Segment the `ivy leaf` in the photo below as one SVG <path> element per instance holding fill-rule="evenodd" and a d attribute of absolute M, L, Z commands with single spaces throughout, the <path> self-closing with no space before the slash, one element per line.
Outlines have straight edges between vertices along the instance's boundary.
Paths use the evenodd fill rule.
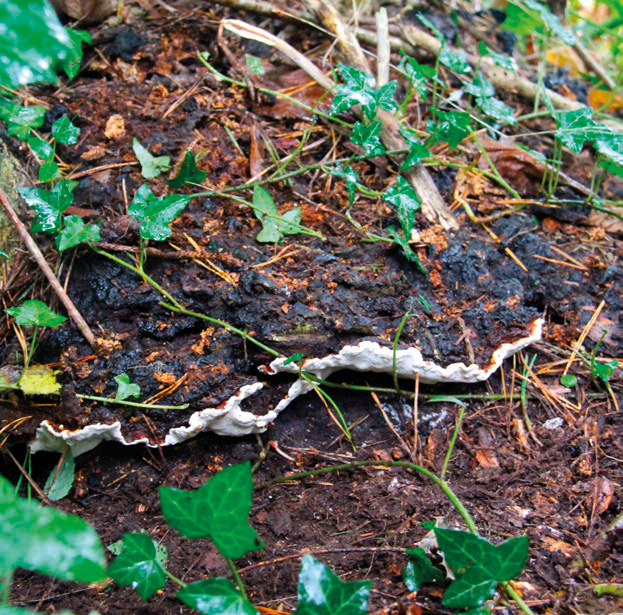
<path fill-rule="evenodd" d="M 169 170 L 170 166 L 171 158 L 167 156 L 154 157 L 146 148 L 142 146 L 138 139 L 134 138 L 133 141 L 133 150 L 141 166 L 141 174 L 144 178 L 149 179 L 158 177 L 163 172 Z"/>
<path fill-rule="evenodd" d="M 433 80 L 443 87 L 444 85 L 437 75 L 435 69 L 426 65 L 421 64 L 413 58 L 404 55 L 401 64 L 401 69 L 409 80 L 412 86 L 421 98 L 426 98 L 428 92 L 427 88 L 429 80 Z"/>
<path fill-rule="evenodd" d="M 329 113 L 335 115 L 349 109 L 355 105 L 360 104 L 366 117 L 371 120 L 375 117 L 377 108 L 376 82 L 373 76 L 347 65 L 340 64 L 336 67 L 345 83 L 337 85 L 335 95 Z"/>
<path fill-rule="evenodd" d="M 64 498 L 69 492 L 73 486 L 75 471 L 75 461 L 71 449 L 67 449 L 63 462 L 60 469 L 57 474 L 57 468 L 54 468 L 50 473 L 44 487 L 44 492 L 51 501 L 58 501 Z"/>
<path fill-rule="evenodd" d="M 394 80 L 393 80 L 377 89 L 374 96 L 379 107 L 387 111 L 392 112 L 396 110 L 397 106 L 394 100 L 395 93 L 398 83 Z"/>
<path fill-rule="evenodd" d="M 486 115 L 492 118 L 507 123 L 505 124 L 513 125 L 517 122 L 513 112 L 513 109 L 500 100 L 495 98 L 480 98 L 476 100 L 477 104 Z"/>
<path fill-rule="evenodd" d="M 166 184 L 175 189 L 179 189 L 185 182 L 200 184 L 206 179 L 207 174 L 197 168 L 194 154 L 189 149 L 185 154 L 184 158 L 177 174 L 174 178 L 166 181 Z"/>
<path fill-rule="evenodd" d="M 35 210 L 36 215 L 31 228 L 31 232 L 41 232 L 54 233 L 60 231 L 61 221 L 61 215 L 72 203 L 74 198 L 72 193 L 77 183 L 72 181 L 61 179 L 50 191 L 32 188 L 18 188 L 19 193 L 29 206 Z"/>
<path fill-rule="evenodd" d="M 406 549 L 406 554 L 409 558 L 409 561 L 403 570 L 403 579 L 409 591 L 414 592 L 418 590 L 422 584 L 443 581 L 446 577 L 445 573 L 433 566 L 423 548 Z"/>
<path fill-rule="evenodd" d="M 350 138 L 352 142 L 362 147 L 367 156 L 379 156 L 385 154 L 386 150 L 380 140 L 381 122 L 377 120 L 373 122 L 368 126 L 364 126 L 362 123 L 358 122 L 353 126 L 353 130 Z"/>
<path fill-rule="evenodd" d="M 326 566 L 308 554 L 303 556 L 301 569 L 298 581 L 298 605 L 293 615 L 366 615 L 370 593 L 370 583 L 365 581 L 344 582 Z"/>
<path fill-rule="evenodd" d="M 30 135 L 32 129 L 43 125 L 45 113 L 45 107 L 37 105 L 29 107 L 23 107 L 16 105 L 13 111 L 9 116 L 4 118 L 7 124 L 7 135 L 14 136 L 21 140 L 27 140 Z"/>
<path fill-rule="evenodd" d="M 166 584 L 166 575 L 156 558 L 156 549 L 153 541 L 148 535 L 141 533 L 125 533 L 123 540 L 123 550 L 109 566 L 107 572 L 119 585 L 131 586 L 142 599 L 146 600 L 152 596 Z"/>
<path fill-rule="evenodd" d="M 71 122 L 67 116 L 65 116 L 55 121 L 52 127 L 52 133 L 56 141 L 64 144 L 73 145 L 77 143 L 77 139 L 80 133 L 80 129 Z"/>
<path fill-rule="evenodd" d="M 430 156 L 430 153 L 427 149 L 412 133 L 402 130 L 401 132 L 409 144 L 410 150 L 405 160 L 400 168 L 401 171 L 408 169 L 418 164 L 422 160 Z"/>
<path fill-rule="evenodd" d="M 129 215 L 141 221 L 140 232 L 142 238 L 162 241 L 172 235 L 170 224 L 174 219 L 188 204 L 192 197 L 187 195 L 170 195 L 162 197 L 155 197 L 148 185 L 143 185 L 138 190 L 128 210 Z"/>
<path fill-rule="evenodd" d="M 41 507 L 38 502 L 18 498 L 12 486 L 7 480 L 0 476 L 0 576 L 14 568 L 21 567 L 52 575 L 62 579 L 92 583 L 104 578 L 105 557 L 98 535 L 86 522 L 79 518 L 48 507 Z"/>
<path fill-rule="evenodd" d="M 168 557 L 168 552 L 166 546 L 162 544 L 159 544 L 153 541 L 156 553 L 156 562 L 163 568 L 165 567 Z M 111 544 L 107 548 L 113 555 L 117 556 L 124 550 L 123 538 Z M 139 533 L 147 535 L 147 531 L 142 528 L 137 532 Z"/>
<path fill-rule="evenodd" d="M 470 134 L 470 115 L 466 112 L 446 112 L 433 108 L 429 108 L 440 120 L 430 124 L 431 139 L 434 143 L 443 141 L 447 142 L 451 148 L 455 148 L 464 138 Z"/>
<path fill-rule="evenodd" d="M 15 317 L 17 324 L 24 326 L 32 325 L 56 327 L 61 325 L 67 318 L 53 312 L 44 302 L 37 300 L 27 300 L 20 306 L 4 309 L 5 313 Z"/>
<path fill-rule="evenodd" d="M 260 75 L 265 75 L 265 70 L 263 66 L 260 58 L 247 54 L 245 54 L 245 59 L 247 67 L 255 74 Z"/>
<path fill-rule="evenodd" d="M 139 398 L 141 391 L 139 384 L 131 383 L 129 376 L 124 373 L 116 376 L 114 379 L 117 383 L 118 389 L 115 395 L 115 400 L 122 401 L 130 397 Z"/>
<path fill-rule="evenodd" d="M 205 484 L 194 492 L 165 487 L 160 488 L 160 497 L 163 513 L 167 523 L 178 530 L 181 535 L 193 539 L 203 538 L 209 536 L 221 554 L 228 559 L 236 559 L 263 546 L 255 531 L 247 522 L 251 506 L 253 487 L 250 462 L 227 467 L 216 474 Z"/>
<path fill-rule="evenodd" d="M 223 578 L 213 578 L 186 585 L 175 596 L 185 604 L 197 610 L 204 615 L 255 615 L 257 612 L 254 606 L 242 596 L 240 592 L 230 580 Z"/>
<path fill-rule="evenodd" d="M 76 246 L 84 242 L 96 242 L 100 241 L 100 228 L 96 225 L 85 225 L 84 221 L 79 216 L 73 215 L 64 217 L 64 229 L 56 236 L 55 241 L 56 246 L 59 251 L 63 251 Z"/>
<path fill-rule="evenodd" d="M 77 30 L 69 28 L 65 28 L 66 33 L 70 39 L 71 49 L 63 63 L 63 68 L 70 82 L 76 76 L 79 70 L 83 55 L 82 43 L 91 44 L 92 40 L 91 36 L 87 31 L 81 30 Z"/>
<path fill-rule="evenodd" d="M 28 138 L 28 145 L 35 155 L 43 160 L 48 161 L 52 161 L 54 154 L 54 150 L 50 143 L 39 138 L 40 137 L 32 136 Z"/>
<path fill-rule="evenodd" d="M 413 229 L 415 225 L 415 214 L 420 208 L 421 203 L 417 195 L 411 185 L 402 176 L 398 176 L 395 184 L 387 189 L 383 194 L 383 199 L 395 207 L 406 238 L 410 238 Z"/>
<path fill-rule="evenodd" d="M 46 182 L 55 179 L 59 178 L 62 176 L 58 168 L 58 164 L 54 160 L 50 160 L 43 163 L 39 169 L 38 178 L 40 182 Z"/>
<path fill-rule="evenodd" d="M 497 586 L 497 581 L 486 577 L 477 569 L 469 568 L 465 574 L 457 575 L 445 592 L 442 604 L 452 608 L 464 608 L 481 606 L 485 601 L 491 597 Z"/>
<path fill-rule="evenodd" d="M 334 168 L 329 171 L 330 174 L 344 179 L 349 196 L 349 205 L 353 205 L 355 194 L 355 190 L 357 183 L 357 175 L 353 168 L 348 164 L 344 169 L 341 164 L 337 164 Z"/>
<path fill-rule="evenodd" d="M 477 70 L 473 78 L 473 83 L 465 83 L 465 91 L 468 93 L 473 95 L 477 98 L 488 98 L 495 95 L 495 90 L 492 84 L 484 75 L 481 70 Z"/>
<path fill-rule="evenodd" d="M 583 108 L 578 110 L 566 111 L 556 111 L 555 118 L 558 127 L 555 133 L 555 135 L 563 144 L 577 154 L 581 152 L 585 142 L 594 140 L 601 133 L 600 128 L 608 130 L 605 126 L 597 124 L 592 118 L 592 108 Z"/>
<path fill-rule="evenodd" d="M 552 33 L 560 38 L 562 42 L 568 45 L 574 45 L 576 42 L 575 36 L 565 29 L 558 18 L 548 10 L 546 6 L 535 0 L 509 0 L 506 7 L 506 20 L 504 21 L 503 28 L 508 29 L 519 35 L 524 35 L 532 33 L 536 30 L 544 27 Z"/>
<path fill-rule="evenodd" d="M 458 574 L 469 568 L 478 568 L 489 578 L 501 582 L 506 582 L 519 575 L 524 568 L 528 553 L 529 543 L 527 536 L 522 536 L 509 539 L 496 546 L 484 539 L 468 532 L 457 530 L 435 528 L 434 531 L 440 548 L 444 554 L 446 561 L 453 571 Z"/>
<path fill-rule="evenodd" d="M 281 240 L 284 234 L 294 234 L 300 232 L 301 211 L 300 208 L 294 208 L 286 212 L 282 215 L 279 215 L 275 204 L 269 192 L 257 185 L 254 189 L 252 205 L 255 215 L 262 223 L 262 229 L 255 239 L 260 242 L 277 242 Z"/>
<path fill-rule="evenodd" d="M 15 88 L 30 83 L 41 81 L 56 81 L 55 69 L 71 55 L 71 44 L 68 34 L 61 24 L 50 3 L 44 0 L 4 0 L 0 5 L 0 22 L 3 26 L 0 42 L 0 83 Z"/>
<path fill-rule="evenodd" d="M 417 16 L 420 21 L 433 32 L 434 36 L 439 40 L 443 42 L 445 39 L 444 35 L 441 32 L 434 24 L 433 22 L 420 12 L 418 11 Z"/>
<path fill-rule="evenodd" d="M 514 63 L 511 58 L 505 55 L 493 52 L 487 48 L 486 44 L 482 41 L 480 41 L 478 46 L 480 55 L 484 56 L 488 56 L 492 58 L 493 62 L 497 65 L 513 73 L 518 74 Z"/>
<path fill-rule="evenodd" d="M 472 69 L 467 60 L 466 52 L 462 51 L 455 51 L 448 47 L 444 41 L 438 57 L 440 62 L 458 74 L 463 75 L 471 74 Z"/>

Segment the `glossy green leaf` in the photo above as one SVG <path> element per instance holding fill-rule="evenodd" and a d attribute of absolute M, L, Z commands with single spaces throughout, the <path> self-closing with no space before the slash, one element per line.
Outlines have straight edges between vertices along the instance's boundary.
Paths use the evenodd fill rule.
<path fill-rule="evenodd" d="M 406 170 L 418 164 L 422 160 L 430 156 L 430 152 L 426 148 L 413 133 L 409 131 L 401 130 L 401 133 L 405 138 L 409 146 L 410 150 L 401 167 L 400 170 Z"/>
<path fill-rule="evenodd" d="M 55 71 L 70 57 L 72 46 L 68 34 L 61 24 L 53 8 L 47 0 L 4 0 L 0 5 L 0 22 L 3 26 L 0 41 L 0 83 L 14 88 L 30 83 L 41 81 L 56 81 Z"/>
<path fill-rule="evenodd" d="M 366 117 L 371 120 L 376 114 L 377 107 L 376 90 L 376 82 L 373 76 L 347 65 L 340 64 L 336 67 L 345 83 L 337 85 L 331 107 L 329 113 L 335 115 L 349 109 L 355 105 L 360 104 Z"/>
<path fill-rule="evenodd" d="M 255 74 L 260 75 L 264 75 L 265 71 L 263 67 L 261 59 L 257 57 L 247 54 L 245 54 L 245 59 L 247 67 Z"/>
<path fill-rule="evenodd" d="M 26 326 L 31 325 L 55 327 L 61 325 L 67 318 L 53 312 L 44 302 L 37 300 L 27 300 L 20 306 L 4 309 L 5 313 L 15 317 L 16 321 L 19 325 Z"/>
<path fill-rule="evenodd" d="M 139 385 L 135 383 L 131 383 L 128 375 L 124 373 L 116 376 L 114 379 L 118 386 L 118 389 L 115 395 L 115 400 L 122 401 L 130 397 L 138 398 L 140 396 L 141 390 Z"/>
<path fill-rule="evenodd" d="M 59 233 L 55 239 L 56 246 L 59 251 L 63 251 L 84 242 L 96 242 L 100 241 L 100 228 L 96 225 L 85 225 L 84 221 L 79 216 L 71 215 L 64 218 L 64 229 Z"/>
<path fill-rule="evenodd" d="M 162 241 L 168 238 L 172 233 L 170 225 L 175 218 L 188 204 L 192 197 L 185 195 L 170 195 L 162 197 L 155 197 L 148 185 L 143 185 L 138 190 L 128 210 L 129 215 L 141 221 L 140 234 L 142 238 Z"/>
<path fill-rule="evenodd" d="M 392 80 L 377 89 L 374 95 L 377 103 L 380 108 L 390 112 L 397 110 L 397 105 L 394 100 L 394 96 L 398 84 L 396 80 Z"/>
<path fill-rule="evenodd" d="M 149 179 L 158 177 L 162 173 L 170 169 L 171 158 L 167 156 L 154 157 L 135 137 L 133 140 L 133 150 L 141 166 L 141 174 L 144 178 Z"/>
<path fill-rule="evenodd" d="M 27 140 L 30 136 L 32 129 L 43 125 L 45 114 L 45 107 L 36 105 L 29 107 L 23 107 L 18 105 L 14 107 L 13 111 L 10 115 L 3 117 L 7 125 L 7 135 L 14 136 L 21 140 Z"/>
<path fill-rule="evenodd" d="M 3 250 L 0 250 L 0 257 L 1 257 L 7 260 L 10 260 L 11 258 L 9 254 Z"/>
<path fill-rule="evenodd" d="M 75 461 L 71 449 L 67 449 L 60 470 L 56 467 L 51 471 L 45 484 L 44 488 L 44 492 L 51 501 L 58 501 L 65 497 L 69 492 L 73 485 L 75 473 Z"/>
<path fill-rule="evenodd" d="M 341 164 L 337 164 L 334 168 L 329 171 L 330 174 L 344 179 L 349 196 L 349 205 L 353 204 L 355 195 L 355 191 L 357 184 L 357 175 L 352 167 L 348 165 L 344 168 Z"/>
<path fill-rule="evenodd" d="M 480 107 L 484 114 L 494 119 L 505 123 L 509 125 L 513 125 L 516 123 L 516 119 L 514 115 L 513 109 L 500 100 L 495 98 L 481 98 L 476 100 L 476 104 Z"/>
<path fill-rule="evenodd" d="M 618 360 L 615 359 L 610 362 L 594 362 L 592 366 L 592 371 L 594 376 L 599 378 L 605 383 L 609 381 L 613 374 L 618 364 Z"/>
<path fill-rule="evenodd" d="M 491 57 L 495 64 L 506 70 L 510 71 L 517 74 L 517 70 L 513 61 L 510 57 L 503 54 L 496 53 L 489 50 L 485 43 L 482 41 L 480 41 L 478 46 L 480 55 L 485 56 Z"/>
<path fill-rule="evenodd" d="M 207 174 L 197 168 L 194 154 L 190 150 L 185 153 L 184 159 L 177 174 L 174 178 L 166 181 L 166 184 L 175 189 L 179 189 L 186 182 L 190 183 L 201 184 L 206 179 Z"/>
<path fill-rule="evenodd" d="M 529 543 L 527 536 L 522 536 L 509 539 L 496 546 L 484 539 L 468 532 L 439 528 L 435 528 L 434 531 L 440 548 L 444 554 L 446 561 L 453 571 L 458 574 L 469 568 L 478 568 L 491 579 L 501 582 L 506 582 L 519 575 L 524 568 L 528 553 Z"/>
<path fill-rule="evenodd" d="M 392 204 L 395 208 L 406 238 L 409 239 L 412 231 L 415 225 L 415 214 L 420 208 L 420 200 L 411 185 L 402 176 L 398 176 L 395 184 L 387 189 L 383 194 L 383 199 L 388 203 Z"/>
<path fill-rule="evenodd" d="M 401 63 L 401 69 L 410 81 L 411 85 L 416 91 L 421 98 L 426 99 L 428 92 L 428 85 L 430 81 L 435 81 L 443 87 L 443 83 L 436 74 L 435 69 L 429 66 L 421 64 L 411 57 L 403 56 Z"/>
<path fill-rule="evenodd" d="M 185 604 L 197 610 L 204 615 L 255 615 L 257 612 L 254 606 L 242 596 L 240 592 L 230 580 L 223 578 L 212 578 L 187 585 L 176 593 L 176 597 Z"/>
<path fill-rule="evenodd" d="M 27 204 L 35 210 L 36 214 L 31 227 L 31 232 L 41 232 L 54 233 L 59 231 L 61 226 L 61 214 L 73 203 L 73 190 L 77 183 L 62 179 L 49 191 L 33 188 L 19 188 L 18 191 Z"/>
<path fill-rule="evenodd" d="M 418 590 L 422 584 L 443 581 L 446 577 L 445 573 L 432 565 L 424 549 L 419 548 L 405 550 L 409 560 L 403 571 L 403 579 L 409 591 L 414 592 Z"/>
<path fill-rule="evenodd" d="M 166 584 L 166 575 L 156 558 L 156 551 L 153 540 L 147 535 L 142 533 L 125 533 L 123 540 L 123 550 L 108 567 L 107 574 L 115 580 L 119 585 L 131 586 L 142 599 L 146 600 L 152 596 Z"/>
<path fill-rule="evenodd" d="M 67 57 L 63 62 L 62 66 L 70 81 L 76 76 L 79 70 L 83 55 L 82 43 L 91 44 L 92 42 L 91 36 L 87 31 L 68 28 L 66 28 L 66 32 L 69 38 L 71 45 L 71 50 Z"/>
<path fill-rule="evenodd" d="M 492 84 L 479 69 L 477 70 L 474 75 L 472 83 L 465 83 L 465 91 L 470 94 L 471 94 L 477 98 L 488 98 L 495 95 L 495 90 Z"/>
<path fill-rule="evenodd" d="M 385 154 L 386 150 L 380 140 L 381 122 L 377 120 L 366 126 L 359 122 L 355 124 L 350 138 L 352 142 L 362 147 L 367 156 L 379 156 Z"/>
<path fill-rule="evenodd" d="M 439 142 L 447 142 L 451 148 L 455 148 L 464 138 L 470 134 L 470 115 L 466 112 L 446 112 L 432 108 L 430 109 L 439 119 L 437 122 L 431 123 L 429 127 L 431 134 L 431 140 L 436 143 Z"/>
<path fill-rule="evenodd" d="M 610 132 L 606 127 L 597 123 L 593 119 L 593 113 L 591 108 L 583 108 L 577 110 L 556 112 L 555 117 L 557 128 L 555 135 L 561 142 L 576 154 L 581 152 L 585 142 L 594 140 L 605 132 Z"/>
<path fill-rule="evenodd" d="M 59 178 L 62 176 L 58 168 L 58 164 L 53 160 L 45 161 L 41 166 L 38 173 L 38 178 L 40 182 L 46 182 L 55 179 Z"/>
<path fill-rule="evenodd" d="M 153 542 L 156 553 L 156 562 L 163 568 L 165 567 L 168 557 L 168 551 L 165 544 Z M 124 550 L 124 543 L 123 538 L 111 544 L 107 548 L 113 555 L 117 556 Z M 140 528 L 138 533 L 147 535 L 147 530 Z"/>
<path fill-rule="evenodd" d="M 226 558 L 235 559 L 264 546 L 255 531 L 247 522 L 251 506 L 253 486 L 250 463 L 246 462 L 242 464 L 227 467 L 216 474 L 205 484 L 194 492 L 165 487 L 160 487 L 160 499 L 164 516 L 168 524 L 175 528 L 185 537 L 197 539 L 209 536 L 221 554 Z"/>
<path fill-rule="evenodd" d="M 74 125 L 67 116 L 65 116 L 55 121 L 52 127 L 52 133 L 56 141 L 64 144 L 73 145 L 77 143 L 77 140 L 81 129 Z"/>
<path fill-rule="evenodd" d="M 534 33 L 535 30 L 542 28 L 559 37 L 562 42 L 568 45 L 574 45 L 576 42 L 575 36 L 564 27 L 556 16 L 548 10 L 545 5 L 535 0 L 509 0 L 506 7 L 506 19 L 503 24 L 503 28 L 511 30 L 517 34 L 524 35 Z"/>
<path fill-rule="evenodd" d="M 104 579 L 104 569 L 105 557 L 98 535 L 86 522 L 76 517 L 48 507 L 41 507 L 38 502 L 18 498 L 7 480 L 0 476 L 0 575 L 13 568 L 21 567 L 52 575 L 62 579 L 91 583 Z"/>
<path fill-rule="evenodd" d="M 344 582 L 326 566 L 308 554 L 303 556 L 301 569 L 298 581 L 298 605 L 293 615 L 365 615 L 370 595 L 370 583 L 365 581 Z"/>
<path fill-rule="evenodd" d="M 36 156 L 45 161 L 51 161 L 54 155 L 54 151 L 51 144 L 35 136 L 28 137 L 28 144 L 30 148 Z"/>
<path fill-rule="evenodd" d="M 474 568 L 470 568 L 463 574 L 457 575 L 445 592 L 442 604 L 452 608 L 464 608 L 481 606 L 484 602 L 492 596 L 497 586 L 497 581 L 488 578 L 479 570 Z"/>
<path fill-rule="evenodd" d="M 418 11 L 417 16 L 420 21 L 433 32 L 434 36 L 439 40 L 443 42 L 445 38 L 441 31 L 435 26 L 433 22 L 429 19 L 422 13 Z"/>
<path fill-rule="evenodd" d="M 303 353 L 295 353 L 289 357 L 283 362 L 283 366 L 286 366 L 294 362 L 297 362 L 303 359 Z"/>
<path fill-rule="evenodd" d="M 467 60 L 467 57 L 465 51 L 454 51 L 444 43 L 439 54 L 439 61 L 441 63 L 460 75 L 466 75 L 471 73 L 472 69 Z"/>

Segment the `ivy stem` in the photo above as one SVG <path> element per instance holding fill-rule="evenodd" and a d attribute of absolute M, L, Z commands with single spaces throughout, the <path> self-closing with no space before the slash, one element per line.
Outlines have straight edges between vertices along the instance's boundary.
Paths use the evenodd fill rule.
<path fill-rule="evenodd" d="M 133 402 L 126 399 L 122 400 L 118 400 L 114 398 L 103 397 L 79 394 L 75 394 L 79 399 L 83 399 L 101 402 L 138 407 L 149 409 L 150 408 L 168 410 L 182 410 L 188 408 L 190 404 L 176 405 L 169 405 L 149 404 L 138 402 Z"/>
<path fill-rule="evenodd" d="M 234 563 L 232 559 L 228 558 L 225 558 L 227 563 L 234 578 L 237 586 L 242 596 L 245 600 L 249 600 L 241 578 Z"/>
<path fill-rule="evenodd" d="M 440 479 L 445 482 L 445 477 L 448 465 L 461 427 L 466 407 L 464 403 L 460 409 L 456 424 L 451 441 L 446 454 L 440 475 Z"/>
<path fill-rule="evenodd" d="M 168 571 L 165 567 L 161 567 L 166 576 L 172 580 L 172 581 L 178 585 L 183 588 L 187 586 L 187 584 Z"/>
<path fill-rule="evenodd" d="M 382 461 L 371 460 L 365 461 L 355 462 L 317 469 L 306 472 L 291 474 L 264 483 L 256 488 L 261 489 L 283 482 L 345 470 L 363 467 L 400 467 L 416 471 L 430 480 L 440 488 L 448 498 L 464 520 L 471 533 L 479 535 L 476 525 L 471 516 L 466 508 L 449 486 L 447 482 L 441 479 L 435 474 L 423 467 L 409 462 L 391 461 Z"/>
<path fill-rule="evenodd" d="M 13 568 L 10 568 L 0 579 L 1 586 L 0 587 L 0 605 L 7 606 L 9 605 L 11 588 L 13 573 Z"/>
<path fill-rule="evenodd" d="M 30 364 L 34 351 L 39 326 L 34 324 L 33 334 L 29 351 L 27 355 L 24 360 L 24 368 L 22 373 L 22 377 L 26 372 Z"/>

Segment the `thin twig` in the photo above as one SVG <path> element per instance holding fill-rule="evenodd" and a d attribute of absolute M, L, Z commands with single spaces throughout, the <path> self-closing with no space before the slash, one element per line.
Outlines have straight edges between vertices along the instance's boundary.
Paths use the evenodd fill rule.
<path fill-rule="evenodd" d="M 5 192 L 0 187 L 0 200 L 9 218 L 14 225 L 20 236 L 26 245 L 30 253 L 41 269 L 66 309 L 69 316 L 78 328 L 90 345 L 95 348 L 95 336 L 65 291 L 45 259 L 39 248 L 20 219 L 11 205 Z"/>

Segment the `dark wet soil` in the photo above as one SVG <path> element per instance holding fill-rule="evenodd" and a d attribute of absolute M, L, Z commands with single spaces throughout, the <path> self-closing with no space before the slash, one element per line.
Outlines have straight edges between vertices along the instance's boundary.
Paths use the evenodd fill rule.
<path fill-rule="evenodd" d="M 589 356 L 606 328 L 599 356 L 621 358 L 623 346 L 622 252 L 617 238 L 587 224 L 588 211 L 532 207 L 486 225 L 494 235 L 460 215 L 461 230 L 450 234 L 421 220 L 422 240 L 414 249 L 429 274 L 425 276 L 388 243 L 369 243 L 348 219 L 347 213 L 366 231 L 378 234 L 398 220 L 382 201 L 360 198 L 348 212 L 348 195 L 341 180 L 310 172 L 267 186 L 281 211 L 301 206 L 303 224 L 326 238 L 290 234 L 279 246 L 254 241 L 261 226 L 250 208 L 225 197 L 195 198 L 173 224 L 171 242 L 151 243 L 145 272 L 189 310 L 227 321 L 285 356 L 320 357 L 365 339 L 391 347 L 404 315 L 409 312 L 398 347 L 417 346 L 426 358 L 442 365 L 459 362 L 487 365 L 499 344 L 523 337 L 536 317 L 546 318 L 544 341 L 527 352 L 538 354 L 523 410 L 518 397 L 526 371 L 516 356 L 486 384 L 420 386 L 425 395 L 473 395 L 447 473 L 452 487 L 470 511 L 483 535 L 494 541 L 526 533 L 531 541 L 530 558 L 516 588 L 537 613 L 614 612 L 608 598 L 594 601 L 593 584 L 622 581 L 623 553 L 620 500 L 623 451 L 620 371 L 611 379 L 611 392 L 591 379 L 589 367 L 576 360 L 577 387 L 565 390 L 558 381 L 571 347 L 603 300 L 600 317 L 584 342 Z M 127 216 L 127 206 L 140 184 L 148 183 L 157 196 L 166 193 L 165 176 L 148 182 L 141 177 L 131 145 L 134 137 L 153 153 L 180 162 L 187 148 L 199 154 L 207 188 L 221 190 L 250 180 L 251 133 L 259 129 L 284 157 L 301 144 L 303 131 L 312 129 L 312 146 L 297 158 L 301 167 L 322 161 L 337 140 L 342 150 L 349 145 L 340 130 L 312 120 L 294 106 L 274 112 L 272 100 L 253 101 L 245 90 L 209 79 L 195 52 L 209 49 L 216 68 L 239 79 L 217 46 L 214 16 L 242 16 L 211 6 L 207 14 L 184 2 L 171 2 L 184 18 L 157 5 L 125 26 L 98 26 L 79 77 L 65 88 L 39 87 L 32 92 L 49 106 L 48 124 L 67 113 L 82 130 L 78 146 L 61 146 L 58 153 L 79 182 L 74 203 L 88 222 L 102 220 L 102 239 L 117 257 L 129 259 L 138 244 L 138 224 Z M 343 472 L 262 489 L 261 484 L 275 477 L 356 460 L 410 460 L 411 453 L 388 427 L 370 393 L 330 390 L 351 428 L 357 448 L 354 452 L 314 392 L 296 400 L 261 437 L 262 446 L 275 442 L 255 474 L 256 492 L 251 520 L 267 547 L 237 562 L 253 603 L 288 613 L 296 607 L 296 578 L 301 555 L 310 550 L 346 579 L 372 579 L 371 612 L 402 613 L 415 602 L 426 612 L 444 612 L 441 587 L 430 587 L 410 596 L 402 581 L 403 553 L 427 533 L 420 523 L 438 518 L 459 527 L 461 520 L 441 491 L 412 472 L 379 468 Z M 64 385 L 61 401 L 9 397 L 0 411 L 0 429 L 17 418 L 32 417 L 10 431 L 14 454 L 23 459 L 24 443 L 43 419 L 72 428 L 120 420 L 125 437 L 146 437 L 155 445 L 170 428 L 185 424 L 191 412 L 221 404 L 246 384 L 262 380 L 269 386 L 245 406 L 260 416 L 276 406 L 294 378 L 282 375 L 271 379 L 257 369 L 273 356 L 225 329 L 162 307 L 160 294 L 127 269 L 82 247 L 62 270 L 69 294 L 96 334 L 109 342 L 107 352 L 96 355 L 72 326 L 42 332 L 35 361 L 54 364 Z M 168 547 L 170 571 L 187 582 L 230 573 L 207 541 L 190 542 L 167 528 L 158 506 L 158 485 L 195 489 L 222 467 L 248 460 L 257 463 L 262 449 L 255 436 L 232 439 L 205 434 L 176 447 L 148 448 L 105 444 L 78 458 L 74 490 L 58 507 L 89 520 L 107 545 L 142 527 Z M 46 612 L 67 609 L 119 614 L 183 612 L 170 586 L 145 605 L 130 589 L 107 585 L 88 589 L 19 571 L 12 596 L 15 604 Z M 450 401 L 423 402 L 418 407 L 416 461 L 440 472 L 459 408 Z M 185 377 L 163 403 L 190 406 L 187 410 L 136 409 L 79 401 L 74 393 L 113 396 L 119 373 L 128 373 L 147 399 Z M 477 214 L 487 215 L 505 201 L 497 190 L 433 167 L 433 175 L 448 203 L 454 200 L 459 181 Z M 414 446 L 412 401 L 381 393 L 379 401 L 403 443 Z M 393 175 L 381 162 L 355 163 L 368 188 L 383 190 Z M 32 459 L 32 477 L 41 485 L 59 456 L 40 452 Z M 336 374 L 334 380 L 392 388 L 392 377 Z M 13 363 L 19 346 L 12 333 L 4 334 L 3 364 Z M 243 18 L 279 32 L 285 24 L 244 13 Z M 106 129 L 115 114 L 124 118 L 125 129 L 115 135 Z M 231 40 L 233 54 L 268 54 Z M 323 37 L 304 30 L 305 47 L 312 49 Z M 2 473 L 17 481 L 15 465 L 3 458 Z M 605 480 L 616 494 L 602 506 Z M 35 269 L 17 258 L 14 262 L 36 278 Z M 38 236 L 52 263 L 54 249 Z M 259 161 L 265 168 L 272 162 L 266 150 Z M 46 288 L 37 281 L 34 294 Z"/>

